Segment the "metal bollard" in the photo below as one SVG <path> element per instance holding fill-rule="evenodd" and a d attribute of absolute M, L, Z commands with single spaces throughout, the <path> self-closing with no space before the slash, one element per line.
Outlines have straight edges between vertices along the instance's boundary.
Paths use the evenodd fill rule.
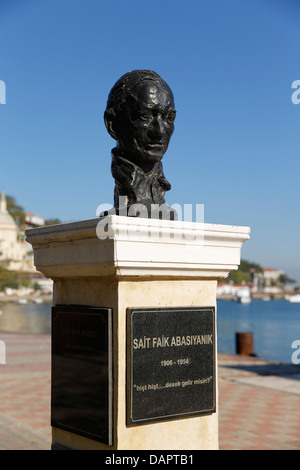
<path fill-rule="evenodd" d="M 237 332 L 236 335 L 236 354 L 241 355 L 255 356 L 254 348 L 253 333 L 249 332 Z"/>

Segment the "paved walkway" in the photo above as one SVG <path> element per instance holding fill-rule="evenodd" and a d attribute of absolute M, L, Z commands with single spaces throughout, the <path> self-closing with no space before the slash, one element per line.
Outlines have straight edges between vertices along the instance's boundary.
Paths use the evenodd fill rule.
<path fill-rule="evenodd" d="M 230 356 L 220 354 L 219 359 L 219 435 L 220 449 L 241 450 L 296 450 L 300 449 L 300 366 L 288 365 L 266 362 L 259 359 L 239 356 Z M 50 406 L 50 353 L 51 343 L 50 336 L 44 335 L 0 333 L 0 339 L 6 343 L 6 365 L 0 365 L 0 450 L 51 450 Z"/>
<path fill-rule="evenodd" d="M 0 340 L 4 341 L 6 346 L 6 365 L 0 365 L 0 450 L 47 450 L 51 448 L 50 408 L 50 364 L 51 338 L 47 335 L 4 333 L 0 332 Z"/>
<path fill-rule="evenodd" d="M 300 450 L 300 366 L 266 362 L 255 358 L 219 355 L 219 441 L 220 449 L 227 450 Z"/>

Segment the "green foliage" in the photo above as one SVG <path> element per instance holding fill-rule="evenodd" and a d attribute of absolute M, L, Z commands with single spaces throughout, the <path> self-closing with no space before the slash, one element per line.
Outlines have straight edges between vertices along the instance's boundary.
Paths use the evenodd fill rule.
<path fill-rule="evenodd" d="M 17 204 L 15 198 L 12 196 L 6 196 L 7 208 L 8 211 L 15 221 L 19 226 L 25 223 L 25 213 L 23 207 Z"/>
<path fill-rule="evenodd" d="M 250 283 L 252 280 L 252 276 L 253 272 L 259 273 L 263 273 L 263 269 L 259 264 L 247 261 L 242 259 L 240 263 L 239 269 L 236 271 L 232 271 L 226 279 L 226 282 L 232 282 L 233 284 L 240 285 L 246 283 Z"/>
<path fill-rule="evenodd" d="M 45 220 L 45 225 L 47 226 L 52 225 L 56 225 L 61 223 L 61 221 L 57 218 L 53 219 L 49 219 Z"/>
<path fill-rule="evenodd" d="M 251 272 L 253 270 L 258 273 L 263 273 L 263 269 L 259 264 L 247 261 L 242 259 L 240 263 L 239 270 L 244 272 L 247 273 Z"/>
<path fill-rule="evenodd" d="M 242 259 L 240 263 L 239 269 L 230 273 L 228 277 L 226 278 L 226 282 L 231 282 L 237 285 L 240 285 L 245 283 L 249 283 L 253 281 L 253 273 L 259 274 L 263 274 L 263 268 L 259 264 L 247 261 Z M 271 281 L 271 285 L 277 286 L 278 285 L 285 285 L 289 283 L 295 283 L 296 281 L 289 278 L 286 274 L 281 274 L 278 281 Z M 224 282 L 224 280 L 220 280 L 220 282 Z"/>
<path fill-rule="evenodd" d="M 5 287 L 9 287 L 15 289 L 17 289 L 19 285 L 18 278 L 16 274 L 9 271 L 2 267 L 0 267 L 0 291 L 2 291 Z"/>
<path fill-rule="evenodd" d="M 18 289 L 21 286 L 25 287 L 29 287 L 31 283 L 31 281 L 24 274 L 13 272 L 8 270 L 2 266 L 0 266 L 0 291 L 2 291 L 6 288 Z"/>
<path fill-rule="evenodd" d="M 233 282 L 233 284 L 240 285 L 244 283 L 248 283 L 251 282 L 251 278 L 250 274 L 247 273 L 242 271 L 243 270 L 238 270 L 230 273 L 226 280 L 228 282 Z"/>
<path fill-rule="evenodd" d="M 288 283 L 295 283 L 296 281 L 290 278 L 286 275 L 285 274 L 281 274 L 279 277 L 279 282 L 282 284 L 286 285 Z"/>
<path fill-rule="evenodd" d="M 29 279 L 26 277 L 21 275 L 20 280 L 21 285 L 26 288 L 30 287 L 31 283 L 30 279 Z"/>

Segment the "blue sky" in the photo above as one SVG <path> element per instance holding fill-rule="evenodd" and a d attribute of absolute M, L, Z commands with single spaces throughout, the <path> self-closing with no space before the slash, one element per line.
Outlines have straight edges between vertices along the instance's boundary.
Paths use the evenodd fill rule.
<path fill-rule="evenodd" d="M 167 197 L 168 204 L 205 204 L 205 223 L 251 226 L 251 239 L 242 247 L 242 257 L 268 267 L 283 269 L 300 282 L 299 154 L 300 106 L 292 103 L 292 82 L 300 79 L 299 45 L 300 41 L 300 3 L 296 0 L 154 0 L 150 2 L 133 0 L 0 0 L 0 79 L 6 83 L 6 105 L 0 105 L 0 186 L 27 210 L 49 218 L 57 217 L 64 221 L 94 218 L 98 204 L 113 202 L 114 183 L 110 173 L 110 152 L 114 144 L 104 125 L 103 116 L 108 94 L 115 81 L 128 70 L 142 68 L 155 70 L 167 81 L 174 93 L 177 112 L 173 137 L 163 161 L 165 175 L 173 186 Z"/>

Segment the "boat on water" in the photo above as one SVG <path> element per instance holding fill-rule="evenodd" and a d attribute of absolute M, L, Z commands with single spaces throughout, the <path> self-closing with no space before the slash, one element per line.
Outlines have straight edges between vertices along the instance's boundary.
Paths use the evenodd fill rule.
<path fill-rule="evenodd" d="M 33 299 L 33 302 L 37 304 L 39 304 L 43 303 L 43 300 L 40 298 L 37 298 Z"/>
<path fill-rule="evenodd" d="M 286 300 L 293 303 L 300 303 L 300 294 L 293 294 L 291 295 L 286 297 Z"/>
<path fill-rule="evenodd" d="M 20 299 L 15 303 L 20 304 L 27 304 L 28 303 L 27 299 Z"/>
<path fill-rule="evenodd" d="M 251 298 L 250 296 L 238 296 L 237 299 L 238 302 L 241 303 L 245 304 L 250 303 L 252 299 Z"/>
<path fill-rule="evenodd" d="M 237 291 L 236 296 L 236 300 L 240 303 L 246 304 L 250 303 L 252 299 L 251 296 L 249 288 L 241 288 Z"/>

